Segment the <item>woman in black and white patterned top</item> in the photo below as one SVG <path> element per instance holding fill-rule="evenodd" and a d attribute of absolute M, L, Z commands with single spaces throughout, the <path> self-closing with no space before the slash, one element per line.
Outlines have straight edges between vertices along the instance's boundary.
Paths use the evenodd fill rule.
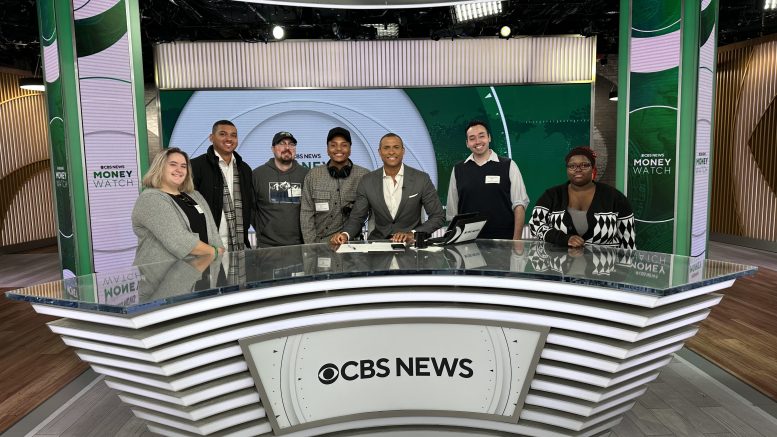
<path fill-rule="evenodd" d="M 568 182 L 546 190 L 535 205 L 529 223 L 533 235 L 538 239 L 560 245 L 571 247 L 583 247 L 586 243 L 631 249 L 636 249 L 633 211 L 626 197 L 619 191 L 611 186 L 594 181 L 595 156 L 591 149 L 586 147 L 577 147 L 569 152 L 565 158 L 568 178 Z"/>

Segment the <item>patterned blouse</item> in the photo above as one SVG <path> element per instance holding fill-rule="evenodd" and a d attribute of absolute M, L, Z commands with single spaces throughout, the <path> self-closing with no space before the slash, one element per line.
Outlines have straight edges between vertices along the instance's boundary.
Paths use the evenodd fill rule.
<path fill-rule="evenodd" d="M 586 216 L 588 223 L 588 230 L 581 236 L 586 243 L 631 249 L 636 249 L 635 241 L 634 216 L 632 209 L 626 197 L 616 189 L 608 185 L 595 182 L 596 190 Z M 567 246 L 570 236 L 577 235 L 571 216 L 567 212 L 569 201 L 567 183 L 548 189 L 539 199 L 532 212 L 529 223 L 532 235 L 541 240 L 564 246 Z"/>

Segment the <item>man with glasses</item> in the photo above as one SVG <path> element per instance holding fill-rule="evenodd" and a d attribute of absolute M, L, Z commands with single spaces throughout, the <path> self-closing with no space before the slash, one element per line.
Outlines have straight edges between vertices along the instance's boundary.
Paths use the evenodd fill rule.
<path fill-rule="evenodd" d="M 465 129 L 467 148 L 472 152 L 467 159 L 455 165 L 451 174 L 447 200 L 446 215 L 449 222 L 457 214 L 478 212 L 487 218 L 486 224 L 479 234 L 479 238 L 520 240 L 525 218 L 525 211 L 529 200 L 521 174 L 516 164 L 510 158 L 500 157 L 490 149 L 491 136 L 487 125 L 484 121 L 474 120 L 469 123 Z"/>
<path fill-rule="evenodd" d="M 272 151 L 274 156 L 263 165 L 256 168 L 253 172 L 253 182 L 257 207 L 254 223 L 257 239 L 257 246 L 262 247 L 269 247 L 302 244 L 303 240 L 300 225 L 300 205 L 303 183 L 308 170 L 296 161 L 296 149 L 297 141 L 291 133 L 283 131 L 275 134 L 272 141 Z"/>
<path fill-rule="evenodd" d="M 327 139 L 327 153 L 330 159 L 325 166 L 318 166 L 310 170 L 304 181 L 300 221 L 304 242 L 309 243 L 328 242 L 332 235 L 342 230 L 343 225 L 349 217 L 356 199 L 356 189 L 362 177 L 367 174 L 368 170 L 355 164 L 350 160 L 351 148 L 351 136 L 349 131 L 341 127 L 335 127 L 328 132 Z"/>
<path fill-rule="evenodd" d="M 209 138 L 212 144 L 205 153 L 191 160 L 191 168 L 195 189 L 205 198 L 213 216 L 224 246 L 230 252 L 239 251 L 249 247 L 248 230 L 251 223 L 254 206 L 254 199 L 251 169 L 236 151 L 238 144 L 237 128 L 230 120 L 219 120 L 214 123 Z"/>

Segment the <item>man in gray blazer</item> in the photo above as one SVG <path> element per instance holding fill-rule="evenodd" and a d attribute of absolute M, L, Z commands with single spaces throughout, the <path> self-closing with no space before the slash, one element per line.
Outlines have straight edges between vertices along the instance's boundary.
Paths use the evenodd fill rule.
<path fill-rule="evenodd" d="M 404 145 L 401 138 L 393 133 L 388 133 L 381 138 L 379 145 L 379 153 L 384 164 L 382 168 L 366 174 L 358 184 L 355 204 L 348 220 L 343 227 L 343 231 L 334 235 L 330 241 L 335 244 L 344 244 L 353 236 L 357 235 L 370 212 L 374 218 L 375 229 L 370 233 L 370 239 L 390 239 L 395 242 L 413 242 L 415 231 L 430 233 L 434 232 L 444 224 L 444 214 L 440 200 L 428 174 L 405 165 L 401 162 L 404 154 Z M 428 220 L 421 224 L 421 210 L 422 206 L 428 215 Z"/>

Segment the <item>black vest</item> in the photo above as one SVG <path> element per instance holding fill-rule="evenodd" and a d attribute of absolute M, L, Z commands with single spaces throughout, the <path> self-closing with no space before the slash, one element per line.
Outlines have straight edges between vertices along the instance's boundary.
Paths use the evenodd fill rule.
<path fill-rule="evenodd" d="M 511 187 L 509 173 L 511 160 L 509 158 L 499 157 L 499 162 L 489 161 L 480 167 L 472 160 L 454 165 L 454 171 L 459 199 L 457 212 L 460 214 L 474 212 L 478 212 L 487 218 L 487 222 L 477 238 L 512 239 L 514 230 L 514 216 L 510 192 Z M 499 176 L 499 183 L 486 183 L 486 176 Z"/>

